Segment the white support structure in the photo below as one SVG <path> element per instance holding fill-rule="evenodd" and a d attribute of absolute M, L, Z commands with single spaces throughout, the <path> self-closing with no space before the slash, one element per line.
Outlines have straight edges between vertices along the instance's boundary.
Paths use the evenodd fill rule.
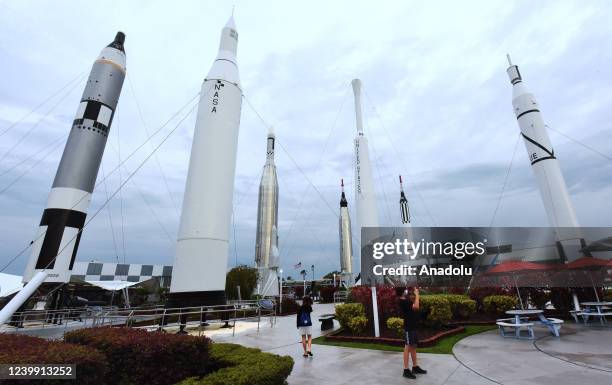
<path fill-rule="evenodd" d="M 43 270 L 34 274 L 34 275 L 29 281 L 0 311 L 0 325 L 1 325 L 9 321 L 13 315 L 29 298 L 44 281 L 47 278 L 48 274 L 45 270 Z"/>

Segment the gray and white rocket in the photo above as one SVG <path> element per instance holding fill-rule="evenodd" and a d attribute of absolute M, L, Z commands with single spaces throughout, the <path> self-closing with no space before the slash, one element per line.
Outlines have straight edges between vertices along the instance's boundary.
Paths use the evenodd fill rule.
<path fill-rule="evenodd" d="M 171 285 L 167 306 L 194 306 L 225 303 L 225 287 L 234 186 L 238 138 L 242 99 L 242 94 L 236 56 L 237 52 L 238 34 L 232 16 L 222 29 L 218 55 L 202 84 L 190 158 L 176 248 Z"/>
<path fill-rule="evenodd" d="M 255 260 L 259 273 L 258 291 L 261 295 L 266 288 L 266 295 L 275 295 L 274 293 L 278 291 L 277 285 L 267 282 L 276 280 L 276 270 L 279 266 L 278 256 L 274 252 L 275 247 L 278 255 L 278 239 L 277 233 L 278 223 L 278 204 L 279 192 L 276 167 L 274 162 L 275 152 L 275 135 L 271 127 L 267 136 L 266 162 L 264 166 L 259 188 L 256 242 L 255 251 Z"/>
<path fill-rule="evenodd" d="M 343 179 L 341 181 L 341 195 L 340 204 L 339 227 L 340 253 L 340 269 L 342 277 L 342 280 L 348 284 L 352 284 L 352 267 L 353 257 L 352 236 L 351 223 L 347 200 L 345 195 Z"/>
<path fill-rule="evenodd" d="M 32 253 L 24 273 L 23 282 L 29 282 L 36 273 L 44 270 L 47 275 L 45 282 L 54 283 L 64 283 L 69 281 L 76 256 L 82 232 L 108 136 L 126 73 L 126 57 L 124 49 L 125 34 L 118 32 L 113 42 L 103 49 L 93 65 L 74 120 L 40 223 L 38 233 L 32 244 Z"/>

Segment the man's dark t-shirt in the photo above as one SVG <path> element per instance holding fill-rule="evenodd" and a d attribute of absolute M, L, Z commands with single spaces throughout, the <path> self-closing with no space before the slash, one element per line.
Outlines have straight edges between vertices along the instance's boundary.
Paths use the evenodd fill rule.
<path fill-rule="evenodd" d="M 418 310 L 414 310 L 412 301 L 408 299 L 400 299 L 399 303 L 403 318 L 404 322 L 404 331 L 413 331 L 417 329 L 418 322 L 419 316 Z"/>

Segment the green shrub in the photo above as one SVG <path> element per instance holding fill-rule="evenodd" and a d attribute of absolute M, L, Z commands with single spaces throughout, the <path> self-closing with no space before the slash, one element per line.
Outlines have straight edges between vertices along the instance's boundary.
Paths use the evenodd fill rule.
<path fill-rule="evenodd" d="M 433 327 L 438 327 L 448 323 L 452 318 L 452 314 L 450 301 L 442 295 L 422 295 L 420 298 L 420 311 L 425 317 L 425 325 Z"/>
<path fill-rule="evenodd" d="M 212 343 L 210 353 L 210 368 L 215 371 L 203 377 L 191 377 L 176 385 L 283 385 L 291 372 L 294 364 L 293 359 L 288 356 L 280 356 L 269 353 L 263 353 L 259 349 L 249 348 L 234 344 L 218 343 Z"/>
<path fill-rule="evenodd" d="M 451 307 L 452 317 L 456 319 L 466 319 L 475 313 L 476 309 L 476 301 L 470 299 L 467 295 L 453 294 L 444 294 L 439 296 L 441 296 L 449 301 Z"/>
<path fill-rule="evenodd" d="M 485 312 L 492 315 L 499 315 L 504 313 L 508 310 L 514 309 L 517 304 L 517 299 L 513 297 L 504 295 L 492 295 L 484 298 L 483 303 Z"/>
<path fill-rule="evenodd" d="M 101 327 L 76 330 L 65 334 L 65 341 L 88 346 L 98 349 L 105 355 L 109 365 L 107 380 L 108 384 L 137 384 L 160 385 L 172 384 L 190 376 L 200 376 L 206 374 L 208 369 L 209 339 L 205 337 L 199 337 L 158 332 L 148 332 L 142 329 Z"/>
<path fill-rule="evenodd" d="M 394 331 L 399 337 L 403 337 L 404 333 L 404 322 L 402 318 L 396 317 L 391 317 L 386 320 L 386 325 L 388 329 Z"/>
<path fill-rule="evenodd" d="M 349 329 L 353 335 L 362 335 L 365 330 L 367 325 L 368 319 L 364 316 L 356 316 L 358 317 L 354 317 L 348 321 L 348 325 Z"/>
<path fill-rule="evenodd" d="M 365 311 L 365 307 L 360 303 L 345 303 L 347 304 L 336 305 L 335 310 L 335 315 L 341 326 L 346 329 L 350 330 L 349 321 L 356 317 L 366 317 Z"/>
<path fill-rule="evenodd" d="M 0 364 L 76 364 L 76 375 L 79 384 L 105 384 L 104 379 L 108 369 L 107 360 L 102 353 L 93 348 L 71 344 L 59 341 L 52 341 L 40 338 L 17 334 L 8 334 L 0 333 Z M 2 380 L 2 384 L 26 385 L 31 384 L 35 385 L 40 384 L 42 380 Z M 44 384 L 75 384 L 76 380 L 44 380 Z"/>

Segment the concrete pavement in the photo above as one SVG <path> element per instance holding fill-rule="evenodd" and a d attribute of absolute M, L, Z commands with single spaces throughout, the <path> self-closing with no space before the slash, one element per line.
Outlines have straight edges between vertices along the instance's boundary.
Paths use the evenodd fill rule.
<path fill-rule="evenodd" d="M 474 384 L 478 385 L 493 384 L 540 384 L 563 385 L 567 384 L 612 385 L 612 328 L 591 327 L 569 324 L 563 326 L 560 340 L 550 336 L 545 328 L 536 328 L 537 341 L 503 339 L 496 330 L 464 338 L 454 347 L 454 354 L 419 354 L 420 365 L 430 373 L 418 377 L 416 381 L 402 378 L 402 353 L 317 345 L 313 345 L 314 358 L 303 358 L 294 316 L 278 317 L 274 327 L 262 322 L 259 334 L 254 328 L 246 328 L 235 336 L 215 334 L 210 336 L 216 341 L 231 342 L 258 348 L 272 353 L 292 356 L 296 363 L 288 381 L 290 385 L 321 384 L 345 385 L 444 384 L 451 385 Z M 313 337 L 322 335 L 317 318 L 321 314 L 333 313 L 333 304 L 315 304 L 313 316 Z"/>

